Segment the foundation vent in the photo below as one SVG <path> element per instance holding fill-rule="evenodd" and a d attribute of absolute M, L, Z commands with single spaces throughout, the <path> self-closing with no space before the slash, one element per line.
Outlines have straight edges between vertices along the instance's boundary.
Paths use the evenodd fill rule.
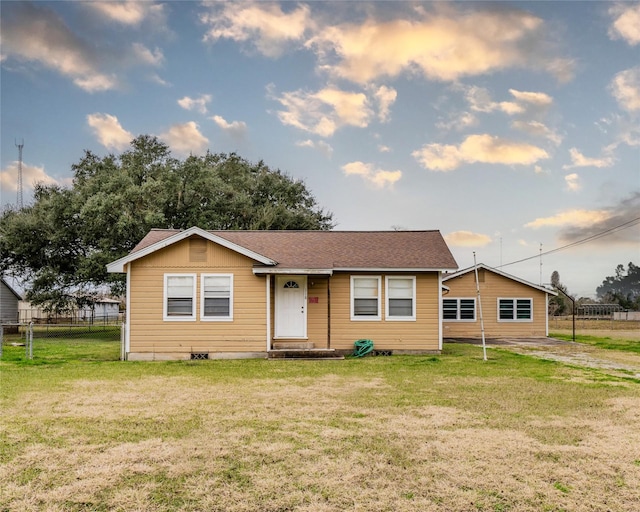
<path fill-rule="evenodd" d="M 191 353 L 191 360 L 205 360 L 209 359 L 209 354 L 207 353 Z"/>

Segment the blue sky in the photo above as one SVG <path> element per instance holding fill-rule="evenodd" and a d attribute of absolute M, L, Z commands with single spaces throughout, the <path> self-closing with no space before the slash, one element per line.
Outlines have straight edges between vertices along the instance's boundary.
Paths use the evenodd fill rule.
<path fill-rule="evenodd" d="M 23 141 L 24 202 L 30 201 L 34 181 L 71 185 L 71 167 L 87 149 L 101 155 L 123 151 L 137 134 L 154 134 L 168 144 L 176 157 L 207 152 L 235 152 L 303 180 L 342 230 L 440 229 L 462 269 L 473 264 L 473 251 L 479 261 L 494 266 L 534 257 L 501 269 L 536 283 L 547 282 L 555 269 L 571 292 L 588 297 L 617 264 L 640 263 L 640 189 L 640 2 L 150 2 L 1 2 L 1 199 L 3 207 L 16 203 L 18 143 Z M 543 254 L 595 235 L 594 240 L 548 254 Z"/>

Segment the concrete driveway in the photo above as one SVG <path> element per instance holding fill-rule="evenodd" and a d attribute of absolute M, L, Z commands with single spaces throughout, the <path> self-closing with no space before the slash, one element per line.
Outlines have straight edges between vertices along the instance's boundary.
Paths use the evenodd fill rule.
<path fill-rule="evenodd" d="M 608 374 L 614 376 L 640 379 L 640 355 L 628 352 L 602 349 L 584 344 L 550 338 L 506 338 L 502 339 L 486 339 L 487 348 L 496 348 L 509 350 L 517 353 L 556 361 L 570 365 L 603 370 Z M 445 342 L 481 344 L 481 340 L 445 340 Z"/>

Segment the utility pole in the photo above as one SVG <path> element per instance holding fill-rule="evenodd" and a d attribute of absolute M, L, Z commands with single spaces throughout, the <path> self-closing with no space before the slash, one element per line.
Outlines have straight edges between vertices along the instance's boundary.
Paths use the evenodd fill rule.
<path fill-rule="evenodd" d="M 21 140 L 21 143 L 14 142 L 18 150 L 19 156 L 18 165 L 17 188 L 17 208 L 22 210 L 23 206 L 23 181 L 22 162 L 23 156 L 22 158 L 24 144 L 24 140 Z"/>

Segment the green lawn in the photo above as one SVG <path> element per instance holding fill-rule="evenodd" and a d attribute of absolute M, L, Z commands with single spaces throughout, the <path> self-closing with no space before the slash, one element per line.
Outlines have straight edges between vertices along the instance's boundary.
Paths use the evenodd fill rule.
<path fill-rule="evenodd" d="M 28 348 L 26 344 L 26 337 L 24 333 L 6 335 L 3 345 L 2 356 L 2 361 L 29 365 L 52 364 L 59 364 L 71 361 L 117 361 L 120 357 L 120 326 L 94 326 L 80 327 L 34 326 L 33 339 L 32 358 L 28 358 Z"/>
<path fill-rule="evenodd" d="M 617 350 L 638 353 L 640 353 L 640 331 L 638 334 L 638 339 L 625 339 L 615 337 L 615 331 L 612 331 L 613 336 L 600 336 L 576 334 L 575 341 L 600 348 L 611 350 Z M 558 339 L 570 341 L 573 339 L 573 335 L 565 333 L 550 333 L 551 337 Z"/>
<path fill-rule="evenodd" d="M 263 360 L 156 362 L 83 361 L 68 355 L 54 364 L 27 364 L 18 360 L 0 362 L 1 425 L 0 435 L 0 510 L 274 511 L 410 511 L 537 511 L 584 510 L 635 511 L 640 498 L 640 388 L 639 382 L 491 348 L 488 362 L 483 362 L 480 347 L 447 343 L 441 356 L 400 356 L 324 361 L 269 361 Z"/>

